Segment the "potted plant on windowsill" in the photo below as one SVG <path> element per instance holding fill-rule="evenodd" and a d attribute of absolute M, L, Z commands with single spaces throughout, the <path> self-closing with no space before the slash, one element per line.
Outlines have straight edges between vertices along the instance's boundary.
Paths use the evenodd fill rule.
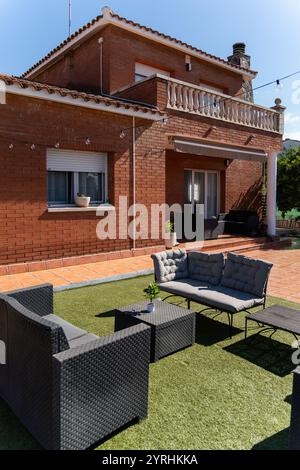
<path fill-rule="evenodd" d="M 159 295 L 160 291 L 157 283 L 155 282 L 151 283 L 150 283 L 147 288 L 144 289 L 144 293 L 146 298 L 150 300 L 150 302 L 147 306 L 147 310 L 149 313 L 153 313 L 155 310 L 155 305 L 153 302 L 153 300 L 157 299 Z"/>
<path fill-rule="evenodd" d="M 78 207 L 85 207 L 85 208 L 89 207 L 91 198 L 82 193 L 78 193 L 76 197 L 75 198 L 75 202 Z"/>
<path fill-rule="evenodd" d="M 174 223 L 170 222 L 172 221 L 168 221 L 166 222 L 165 231 L 166 231 L 165 240 L 166 248 L 170 249 L 177 245 L 177 236 L 175 231 L 174 230 Z"/>

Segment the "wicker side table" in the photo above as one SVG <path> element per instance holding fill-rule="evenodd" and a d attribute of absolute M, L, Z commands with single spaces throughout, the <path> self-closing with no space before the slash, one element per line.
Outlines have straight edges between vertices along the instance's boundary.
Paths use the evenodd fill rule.
<path fill-rule="evenodd" d="M 162 301 L 155 301 L 155 313 L 149 314 L 146 310 L 147 306 L 147 302 L 143 302 L 121 308 L 115 309 L 115 332 L 140 323 L 148 324 L 151 328 L 151 361 L 155 362 L 164 357 L 182 349 L 191 346 L 195 343 L 195 322 L 196 320 L 195 313 L 190 310 Z"/>

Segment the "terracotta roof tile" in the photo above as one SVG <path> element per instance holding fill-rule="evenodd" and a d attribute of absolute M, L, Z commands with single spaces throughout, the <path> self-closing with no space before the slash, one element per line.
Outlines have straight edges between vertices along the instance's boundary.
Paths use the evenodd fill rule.
<path fill-rule="evenodd" d="M 225 64 L 230 67 L 249 73 L 257 74 L 257 72 L 253 71 L 237 65 L 231 64 L 227 61 L 219 57 L 206 52 L 187 43 L 173 37 L 169 35 L 165 35 L 165 34 L 158 31 L 135 22 L 127 19 L 113 12 L 110 15 L 114 18 L 138 28 L 142 29 L 146 31 L 159 36 L 176 43 L 181 46 L 191 49 L 195 52 L 208 57 L 209 58 L 219 61 L 221 63 Z"/>
<path fill-rule="evenodd" d="M 82 92 L 76 90 L 72 90 L 51 85 L 41 83 L 5 74 L 0 74 L 0 78 L 7 86 L 16 85 L 24 89 L 30 88 L 38 92 L 47 91 L 50 95 L 55 94 L 59 95 L 62 97 L 70 97 L 75 100 L 80 98 L 87 102 L 92 101 L 98 104 L 101 103 L 108 107 L 113 106 L 117 108 L 130 109 L 133 111 L 144 112 L 145 114 L 158 115 L 162 116 L 165 115 L 156 108 L 149 106 L 139 105 L 135 103 L 130 103 L 120 100 L 120 98 L 109 97 Z"/>
<path fill-rule="evenodd" d="M 214 55 L 208 53 L 187 43 L 172 37 L 159 32 L 151 28 L 127 19 L 111 11 L 110 12 L 110 17 L 128 25 L 135 27 L 168 40 L 175 43 L 180 46 L 187 48 L 194 52 L 202 55 L 208 58 L 216 61 L 233 69 L 241 71 L 250 74 L 256 75 L 257 72 L 247 69 L 237 65 L 231 64 L 225 60 L 221 58 Z M 103 15 L 100 15 L 82 27 L 66 39 L 43 58 L 36 63 L 25 72 L 21 75 L 24 78 L 49 59 L 56 53 L 60 51 L 63 47 L 68 45 L 71 41 L 75 39 L 82 33 L 88 30 L 103 18 Z"/>

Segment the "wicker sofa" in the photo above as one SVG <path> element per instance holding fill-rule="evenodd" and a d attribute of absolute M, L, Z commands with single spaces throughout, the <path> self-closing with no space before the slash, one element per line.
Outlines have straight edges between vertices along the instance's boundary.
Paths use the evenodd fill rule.
<path fill-rule="evenodd" d="M 187 299 L 189 309 L 191 300 L 205 306 L 201 313 L 207 310 L 217 310 L 228 315 L 230 331 L 230 337 L 232 336 L 233 318 L 236 313 L 243 311 L 248 311 L 253 308 L 261 305 L 265 306 L 268 280 L 272 264 L 260 260 L 256 260 L 233 253 L 229 253 L 226 260 L 224 254 L 210 254 L 198 252 L 187 252 L 183 250 L 178 250 L 151 255 L 154 263 L 155 278 L 159 285 L 160 290 L 168 293 L 172 296 L 179 296 Z"/>
<path fill-rule="evenodd" d="M 150 359 L 150 328 L 142 324 L 137 325 L 106 337 L 98 337 L 76 327 L 53 314 L 53 288 L 50 284 L 16 291 L 0 296 L 0 343 L 5 345 L 6 355 L 0 366 L 0 394 L 24 425 L 45 449 L 86 449 L 134 419 L 142 419 L 147 416 L 149 363 Z"/>

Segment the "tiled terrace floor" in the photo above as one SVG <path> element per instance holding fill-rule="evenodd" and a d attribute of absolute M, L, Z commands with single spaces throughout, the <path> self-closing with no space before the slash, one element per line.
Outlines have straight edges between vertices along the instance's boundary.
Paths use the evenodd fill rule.
<path fill-rule="evenodd" d="M 52 284 L 57 287 L 77 285 L 97 280 L 109 280 L 115 277 L 130 274 L 148 272 L 152 267 L 152 263 L 150 255 L 136 257 L 116 260 L 106 261 L 95 263 L 34 272 L 3 276 L 0 277 L 0 292 L 36 285 L 47 282 Z M 255 258 L 259 258 L 272 262 L 274 265 L 271 275 L 269 287 L 268 291 L 270 295 L 283 298 L 300 303 L 300 250 L 268 249 L 256 249 L 252 251 L 247 251 L 246 255 Z"/>

